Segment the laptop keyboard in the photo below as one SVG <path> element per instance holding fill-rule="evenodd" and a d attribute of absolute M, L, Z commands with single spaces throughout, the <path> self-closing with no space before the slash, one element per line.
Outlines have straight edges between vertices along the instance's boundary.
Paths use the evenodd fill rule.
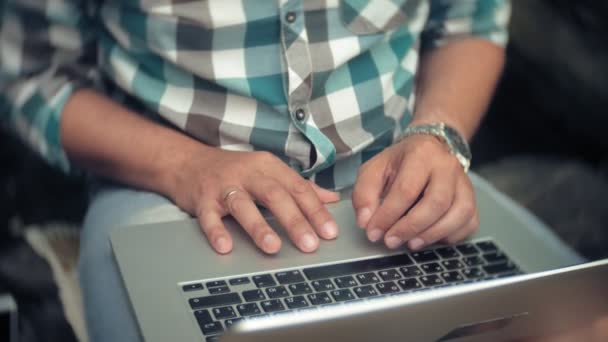
<path fill-rule="evenodd" d="M 224 331 L 242 319 L 254 319 L 296 310 L 316 310 L 320 307 L 331 305 L 339 305 L 382 297 L 505 277 L 523 273 L 491 240 L 459 244 L 454 246 L 442 246 L 422 251 L 328 265 L 276 271 L 209 281 L 189 281 L 180 284 L 193 315 L 207 341 L 216 341 Z"/>

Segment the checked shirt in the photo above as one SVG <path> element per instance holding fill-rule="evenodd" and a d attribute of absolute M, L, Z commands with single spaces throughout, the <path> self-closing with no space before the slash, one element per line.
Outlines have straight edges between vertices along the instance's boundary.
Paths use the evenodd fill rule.
<path fill-rule="evenodd" d="M 352 184 L 362 163 L 395 141 L 410 121 L 414 110 L 415 79 L 420 54 L 456 39 L 473 36 L 504 46 L 507 39 L 506 26 L 509 15 L 509 2 L 503 0 L 4 0 L 0 6 L 0 118 L 52 164 L 68 171 L 71 167 L 60 142 L 59 126 L 62 109 L 70 95 L 82 87 L 95 88 L 135 111 L 188 134 L 204 143 L 230 150 L 264 150 L 273 152 L 301 174 L 328 188 L 341 188 Z"/>

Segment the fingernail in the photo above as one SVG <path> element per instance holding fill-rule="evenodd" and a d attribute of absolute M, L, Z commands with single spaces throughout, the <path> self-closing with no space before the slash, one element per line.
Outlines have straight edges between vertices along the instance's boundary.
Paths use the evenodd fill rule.
<path fill-rule="evenodd" d="M 357 218 L 357 222 L 359 226 L 359 227 L 364 228 L 367 224 L 370 219 L 372 214 L 370 209 L 368 208 L 364 208 L 359 210 Z"/>
<path fill-rule="evenodd" d="M 317 243 L 317 239 L 311 234 L 308 233 L 303 235 L 300 239 L 300 245 L 301 249 L 308 252 L 309 251 L 313 251 L 316 247 Z"/>
<path fill-rule="evenodd" d="M 408 242 L 409 249 L 413 250 L 417 250 L 424 246 L 425 242 L 425 241 L 419 238 L 414 238 Z"/>
<path fill-rule="evenodd" d="M 230 248 L 228 241 L 225 237 L 218 237 L 220 238 L 216 239 L 216 247 L 219 253 L 225 253 L 229 252 L 229 246 Z"/>
<path fill-rule="evenodd" d="M 328 238 L 326 239 L 331 239 L 335 238 L 338 234 L 338 228 L 336 223 L 332 221 L 330 221 L 322 225 L 321 230 L 323 237 Z"/>
<path fill-rule="evenodd" d="M 376 242 L 380 240 L 381 239 L 383 235 L 383 231 L 382 231 L 378 229 L 374 229 L 370 231 L 369 231 L 367 235 L 369 240 L 372 242 Z"/>
<path fill-rule="evenodd" d="M 399 238 L 395 236 L 393 236 L 386 239 L 386 244 L 388 248 L 393 249 L 397 248 L 403 244 L 403 241 Z"/>
<path fill-rule="evenodd" d="M 277 237 L 270 233 L 267 233 L 264 237 L 262 241 L 263 249 L 268 252 L 273 253 L 276 249 L 276 245 L 281 243 L 280 242 Z"/>

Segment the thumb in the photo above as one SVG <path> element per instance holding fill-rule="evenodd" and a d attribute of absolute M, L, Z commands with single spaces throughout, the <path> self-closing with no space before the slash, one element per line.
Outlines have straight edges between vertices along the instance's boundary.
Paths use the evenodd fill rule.
<path fill-rule="evenodd" d="M 336 202 L 340 200 L 340 196 L 339 193 L 325 189 L 310 181 L 311 184 L 313 189 L 319 198 L 323 203 L 329 203 Z"/>

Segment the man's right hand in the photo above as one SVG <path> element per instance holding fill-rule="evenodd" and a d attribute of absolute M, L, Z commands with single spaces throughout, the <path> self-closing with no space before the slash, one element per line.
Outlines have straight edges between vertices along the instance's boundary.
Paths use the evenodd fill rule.
<path fill-rule="evenodd" d="M 276 253 L 280 249 L 281 241 L 259 212 L 256 202 L 268 208 L 286 230 L 291 239 L 299 249 L 305 252 L 312 252 L 318 248 L 319 238 L 332 239 L 338 235 L 338 227 L 323 204 L 339 200 L 338 194 L 318 187 L 303 178 L 274 155 L 266 152 L 239 152 L 227 151 L 205 145 L 182 133 L 148 120 L 106 97 L 92 90 L 83 89 L 76 92 L 65 105 L 61 120 L 61 141 L 71 162 L 98 175 L 110 178 L 135 187 L 159 193 L 169 198 L 182 209 L 197 217 L 204 232 L 215 250 L 220 253 L 229 253 L 233 245 L 232 238 L 220 219 L 229 213 L 238 221 L 261 249 L 267 253 Z"/>
<path fill-rule="evenodd" d="M 216 148 L 205 148 L 204 151 L 195 152 L 182 160 L 175 169 L 170 193 L 170 197 L 179 207 L 197 217 L 201 227 L 214 249 L 220 253 L 227 253 L 232 250 L 233 242 L 230 234 L 222 222 L 222 218 L 230 213 L 250 236 L 258 247 L 266 253 L 277 253 L 282 245 L 279 237 L 266 221 L 256 206 L 257 202 L 268 209 L 285 229 L 293 242 L 302 252 L 313 252 L 318 248 L 319 238 L 332 239 L 338 235 L 338 226 L 323 204 L 336 201 L 340 198 L 337 193 L 326 190 L 303 178 L 273 154 L 266 152 L 238 152 L 221 150 Z"/>

